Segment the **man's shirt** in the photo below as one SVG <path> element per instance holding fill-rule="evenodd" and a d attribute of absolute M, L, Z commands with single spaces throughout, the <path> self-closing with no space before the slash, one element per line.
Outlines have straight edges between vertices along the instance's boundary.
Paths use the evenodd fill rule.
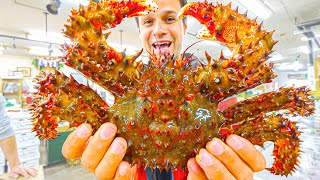
<path fill-rule="evenodd" d="M 6 101 L 4 97 L 0 93 L 0 140 L 2 140 L 9 137 L 14 135 L 14 132 L 11 126 L 10 125 L 10 121 L 8 117 L 5 109 L 6 103 Z"/>

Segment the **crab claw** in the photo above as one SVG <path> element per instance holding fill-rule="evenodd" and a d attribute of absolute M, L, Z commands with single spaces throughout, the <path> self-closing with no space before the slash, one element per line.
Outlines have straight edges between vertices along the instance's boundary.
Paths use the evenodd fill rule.
<path fill-rule="evenodd" d="M 194 3 L 190 3 L 181 8 L 179 12 L 178 13 L 178 18 L 182 19 L 186 16 L 191 16 L 198 20 L 200 23 L 206 25 L 210 31 L 214 30 L 210 28 L 213 28 L 207 25 L 213 24 L 213 18 L 212 18 L 214 11 L 217 7 L 207 2 L 192 2 Z"/>

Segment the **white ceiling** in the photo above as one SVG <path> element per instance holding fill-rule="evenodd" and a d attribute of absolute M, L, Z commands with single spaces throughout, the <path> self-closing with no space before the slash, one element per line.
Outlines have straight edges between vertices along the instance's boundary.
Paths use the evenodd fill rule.
<path fill-rule="evenodd" d="M 297 29 L 296 25 L 310 21 L 320 20 L 320 0 L 264 0 L 263 2 L 268 5 L 273 12 L 272 16 L 264 21 L 264 27 L 268 30 L 276 30 L 274 38 L 281 41 L 275 46 L 274 50 L 282 55 L 283 59 L 277 62 L 285 62 L 297 60 L 306 65 L 308 62 L 308 54 L 301 52 L 308 49 L 301 48 L 302 45 L 308 47 L 308 42 L 300 39 L 305 36 Z M 46 12 L 45 7 L 48 0 L 0 0 L 0 35 L 4 35 L 15 36 L 25 38 L 25 37 L 32 38 L 31 36 L 26 36 L 26 33 L 39 34 L 45 34 L 46 27 L 44 11 Z M 115 28 L 108 41 L 110 44 L 120 44 L 120 29 L 125 30 L 122 34 L 123 44 L 122 49 L 127 47 L 141 50 L 142 46 L 139 39 L 136 25 L 134 19 L 129 19 L 122 23 L 119 27 Z M 48 26 L 48 35 L 57 34 L 54 38 L 49 40 L 44 37 L 40 40 L 54 42 L 62 38 L 61 30 L 70 12 L 72 7 L 76 8 L 79 0 L 62 0 L 61 8 L 58 15 L 53 15 L 49 14 L 47 18 Z M 0 37 L 0 41 L 7 47 L 4 54 L 30 56 L 34 56 L 29 54 L 26 50 L 33 47 L 39 47 L 48 48 L 49 44 L 16 39 Z M 188 52 L 193 52 L 198 56 L 203 57 L 204 53 L 204 49 L 208 51 L 214 56 L 218 56 L 221 48 L 206 42 L 202 42 L 193 46 Z M 196 34 L 196 32 L 201 26 L 191 19 L 188 20 L 189 26 L 188 32 L 185 38 L 183 50 L 184 49 L 198 40 L 190 34 Z M 320 24 L 316 27 L 312 27 L 312 31 L 316 34 L 320 35 Z M 223 0 L 220 3 L 227 4 L 230 2 L 234 3 L 234 0 L 229 1 Z M 58 45 L 52 44 L 52 47 L 58 48 Z M 314 42 L 312 46 L 317 47 Z M 314 52 L 319 54 L 319 51 Z M 318 42 L 320 39 L 318 36 Z M 240 10 L 240 12 L 245 10 Z M 58 42 L 63 42 L 63 40 Z"/>

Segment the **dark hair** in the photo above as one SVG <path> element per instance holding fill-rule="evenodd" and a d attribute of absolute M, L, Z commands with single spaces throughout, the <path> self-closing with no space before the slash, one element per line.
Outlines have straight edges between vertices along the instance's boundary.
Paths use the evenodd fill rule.
<path fill-rule="evenodd" d="M 179 0 L 180 4 L 181 4 L 181 8 L 187 4 L 187 0 Z M 138 29 L 139 27 L 139 21 L 138 17 L 135 17 L 136 22 Z M 184 23 L 187 23 L 187 17 L 184 17 L 183 20 Z"/>

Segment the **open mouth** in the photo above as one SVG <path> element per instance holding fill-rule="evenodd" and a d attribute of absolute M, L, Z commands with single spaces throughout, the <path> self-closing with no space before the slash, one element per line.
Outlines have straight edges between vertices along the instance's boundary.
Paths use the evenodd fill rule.
<path fill-rule="evenodd" d="M 156 52 L 167 53 L 169 53 L 169 49 L 172 43 L 170 42 L 155 42 L 157 43 L 153 43 L 152 45 Z"/>

